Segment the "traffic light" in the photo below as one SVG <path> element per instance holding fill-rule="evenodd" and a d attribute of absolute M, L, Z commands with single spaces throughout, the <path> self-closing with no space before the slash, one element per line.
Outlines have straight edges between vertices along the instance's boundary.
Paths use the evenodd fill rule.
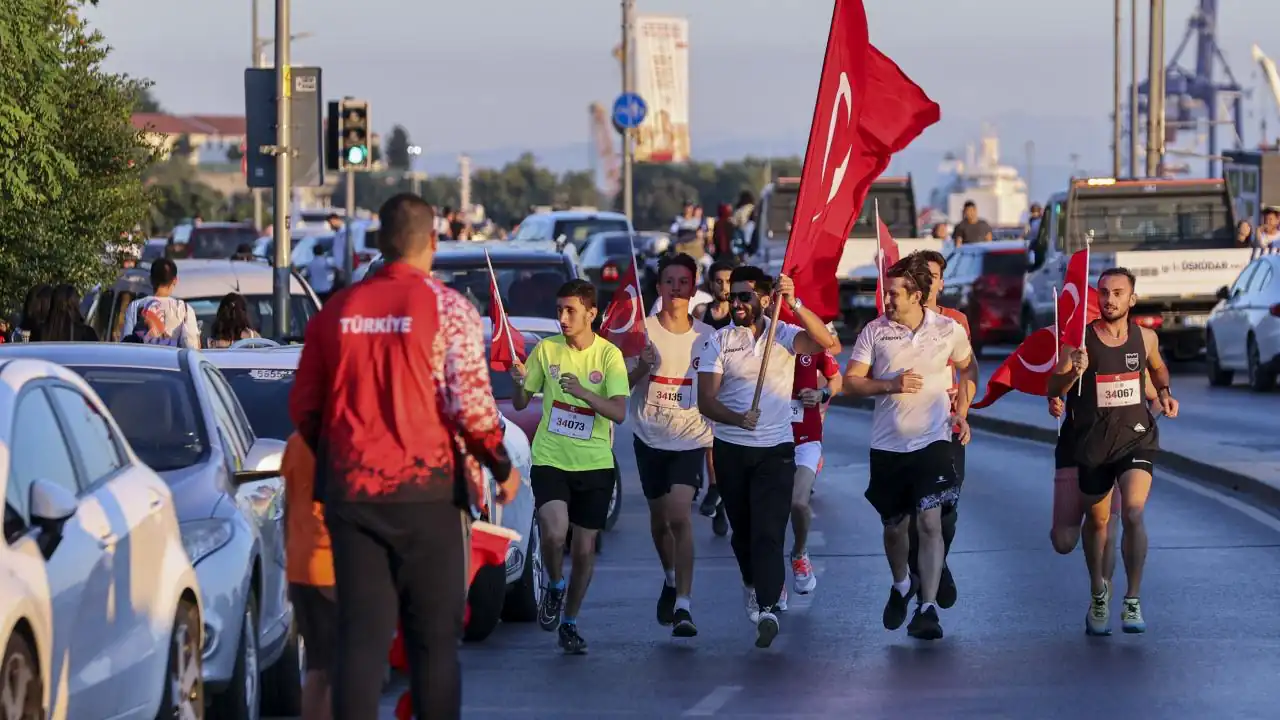
<path fill-rule="evenodd" d="M 330 140 L 329 147 L 332 154 L 328 164 L 331 169 L 342 171 L 368 171 L 372 169 L 372 135 L 369 116 L 369 104 L 365 101 L 347 98 L 330 104 L 329 131 Z"/>

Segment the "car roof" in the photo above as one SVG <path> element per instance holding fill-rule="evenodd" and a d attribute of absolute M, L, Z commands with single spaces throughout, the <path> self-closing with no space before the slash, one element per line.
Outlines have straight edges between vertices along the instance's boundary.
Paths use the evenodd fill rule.
<path fill-rule="evenodd" d="M 252 261 L 235 261 L 228 259 L 185 259 L 174 261 L 178 272 L 178 284 L 173 296 L 181 299 L 211 297 L 220 297 L 232 291 L 247 295 L 270 295 L 273 289 L 274 269 L 268 264 Z M 149 271 L 135 269 L 126 272 L 115 284 L 116 289 L 130 289 L 147 293 L 151 292 Z M 306 295 L 305 289 L 296 276 L 291 276 L 290 295 Z"/>
<path fill-rule="evenodd" d="M 550 217 L 556 220 L 576 220 L 597 219 L 620 220 L 625 222 L 627 219 L 626 215 L 615 211 L 581 210 L 555 210 L 546 212 L 534 213 L 529 217 Z"/>
<path fill-rule="evenodd" d="M 523 262 L 549 261 L 564 263 L 564 255 L 551 249 L 525 243 L 516 243 L 514 248 L 512 243 L 505 241 L 492 241 L 490 242 L 477 242 L 457 243 L 457 248 L 452 244 L 441 244 L 435 255 L 434 265 L 439 266 L 447 266 L 452 263 L 469 263 L 477 261 L 484 262 L 486 250 L 492 260 L 508 262 Z"/>
<path fill-rule="evenodd" d="M 0 346 L 0 360 L 15 358 L 36 358 L 71 366 L 128 367 L 182 371 L 183 367 L 180 355 L 192 350 L 173 347 L 138 343 L 65 342 L 41 342 L 37 343 L 7 343 Z"/>
<path fill-rule="evenodd" d="M 303 345 L 287 345 L 276 348 L 267 348 L 208 350 L 204 352 L 204 356 L 219 369 L 269 369 L 292 370 L 297 368 Z"/>
<path fill-rule="evenodd" d="M 255 229 L 252 223 L 219 221 L 203 222 L 199 225 L 192 226 L 194 233 L 204 229 Z"/>
<path fill-rule="evenodd" d="M 958 249 L 962 251 L 977 252 L 981 253 L 992 252 L 1025 251 L 1027 247 L 1025 242 L 1021 240 L 995 240 L 987 242 L 980 242 L 965 244 Z"/>

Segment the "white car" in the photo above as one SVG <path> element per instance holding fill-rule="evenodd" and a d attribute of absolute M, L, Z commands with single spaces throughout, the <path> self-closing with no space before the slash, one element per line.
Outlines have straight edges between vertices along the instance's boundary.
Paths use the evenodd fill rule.
<path fill-rule="evenodd" d="M 1230 287 L 1221 288 L 1218 293 L 1219 303 L 1212 312 L 1206 325 L 1206 364 L 1210 384 L 1217 386 L 1231 385 L 1235 372 L 1246 371 L 1249 385 L 1256 391 L 1266 391 L 1274 388 L 1280 369 L 1280 255 L 1271 254 L 1257 257 L 1248 264 Z"/>
<path fill-rule="evenodd" d="M 0 350 L 0 456 L 0 478 L 5 490 L 4 544 L 0 549 L 0 628 L 5 644 L 0 714 L 18 718 L 109 717 L 113 718 L 202 717 L 204 702 L 202 674 L 203 614 L 196 574 L 182 543 L 171 493 L 163 480 L 139 460 L 97 394 L 75 372 L 48 361 L 14 357 Z"/>
<path fill-rule="evenodd" d="M 532 461 L 530 443 L 523 429 L 503 416 L 504 444 L 512 462 L 521 473 L 525 486 L 513 501 L 502 509 L 496 523 L 520 535 L 520 540 L 511 544 L 506 560 L 506 585 L 492 590 L 506 596 L 483 603 L 473 603 L 473 612 L 464 635 L 468 640 L 482 640 L 490 634 L 501 619 L 517 622 L 535 621 L 543 584 L 539 529 L 535 521 L 532 491 L 528 484 Z M 260 437 L 286 440 L 295 428 L 288 414 L 288 400 L 301 351 L 302 345 L 277 346 L 269 339 L 242 340 L 239 349 L 206 351 L 204 355 L 220 370 L 238 397 L 253 429 Z M 500 613 L 483 614 L 474 611 L 479 606 L 497 609 Z M 493 479 L 486 469 L 490 492 L 493 492 Z"/>

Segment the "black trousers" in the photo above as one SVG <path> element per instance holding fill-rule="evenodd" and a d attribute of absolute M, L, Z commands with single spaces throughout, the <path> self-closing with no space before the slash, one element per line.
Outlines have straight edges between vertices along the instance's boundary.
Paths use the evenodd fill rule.
<path fill-rule="evenodd" d="M 738 562 L 744 585 L 755 588 L 759 605 L 762 609 L 778 604 L 785 582 L 784 542 L 790 515 L 795 472 L 794 443 L 789 443 L 763 448 L 738 445 L 715 439 L 713 449 L 713 460 L 716 471 L 716 481 L 732 532 L 731 544 Z"/>
<path fill-rule="evenodd" d="M 944 557 L 949 553 L 955 535 L 958 507 L 958 503 L 943 506 L 941 520 L 942 532 L 944 543 Z M 952 445 L 958 488 L 962 487 L 965 477 L 966 446 L 961 443 L 958 436 L 953 436 Z M 912 515 L 910 520 L 909 535 L 909 568 L 912 573 L 919 575 L 918 557 L 919 545 L 917 530 L 916 516 Z"/>
<path fill-rule="evenodd" d="M 461 717 L 461 679 L 457 648 L 465 612 L 469 525 L 456 505 L 443 502 L 375 503 L 346 502 L 326 505 L 326 522 L 331 536 L 338 603 L 338 624 L 335 666 L 332 673 L 334 720 L 367 720 L 378 717 L 384 670 L 398 619 L 402 622 L 415 717 L 427 720 L 453 720 Z"/>

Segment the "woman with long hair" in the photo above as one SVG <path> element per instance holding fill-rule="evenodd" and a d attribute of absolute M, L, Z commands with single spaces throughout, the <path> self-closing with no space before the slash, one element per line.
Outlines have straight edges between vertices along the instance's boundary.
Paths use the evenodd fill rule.
<path fill-rule="evenodd" d="M 252 327 L 245 298 L 237 293 L 228 293 L 221 301 L 209 335 L 208 348 L 226 348 L 242 339 L 261 337 Z"/>
<path fill-rule="evenodd" d="M 10 340 L 12 342 L 29 342 L 37 327 L 42 324 L 48 316 L 51 296 L 53 288 L 50 284 L 42 283 L 32 286 L 29 290 L 25 298 L 20 318 Z"/>
<path fill-rule="evenodd" d="M 71 342 L 97 342 L 99 338 L 95 330 L 86 324 L 80 310 L 81 297 L 75 287 L 69 283 L 56 286 L 51 293 L 47 318 L 43 324 L 32 332 L 31 341 L 36 342 L 64 341 Z"/>

